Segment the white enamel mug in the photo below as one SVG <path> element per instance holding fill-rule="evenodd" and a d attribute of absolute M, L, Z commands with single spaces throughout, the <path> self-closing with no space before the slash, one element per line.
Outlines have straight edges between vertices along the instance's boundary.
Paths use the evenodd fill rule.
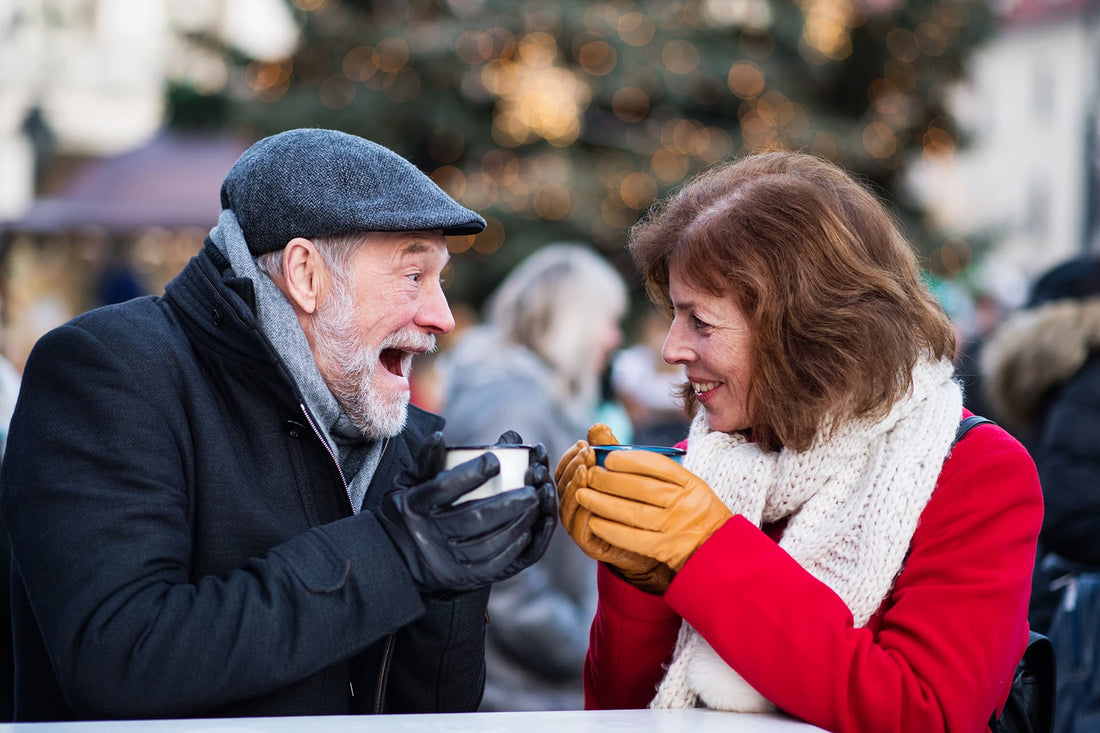
<path fill-rule="evenodd" d="M 475 499 L 486 498 L 510 490 L 521 488 L 525 485 L 524 477 L 530 461 L 530 455 L 533 445 L 502 445 L 458 446 L 448 447 L 444 468 L 448 470 L 468 461 L 472 460 L 485 453 L 493 453 L 500 463 L 500 472 L 476 488 L 460 497 L 454 503 L 459 503 Z"/>

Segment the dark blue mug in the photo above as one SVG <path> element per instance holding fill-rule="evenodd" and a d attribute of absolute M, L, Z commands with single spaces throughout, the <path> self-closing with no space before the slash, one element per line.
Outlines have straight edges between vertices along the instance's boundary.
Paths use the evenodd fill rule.
<path fill-rule="evenodd" d="M 660 454 L 680 463 L 686 451 L 682 449 L 673 447 L 653 445 L 634 445 L 617 444 L 613 445 L 595 445 L 591 446 L 595 453 L 596 459 L 596 465 L 603 466 L 607 455 L 612 451 L 625 450 L 643 450 Z"/>

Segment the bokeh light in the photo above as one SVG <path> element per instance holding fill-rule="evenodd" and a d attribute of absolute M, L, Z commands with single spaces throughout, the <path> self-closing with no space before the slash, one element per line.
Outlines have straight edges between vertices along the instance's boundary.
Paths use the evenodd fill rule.
<path fill-rule="evenodd" d="M 615 115 L 624 122 L 631 123 L 640 121 L 646 117 L 650 109 L 650 102 L 649 95 L 644 91 L 636 87 L 627 86 L 621 88 L 615 92 L 612 102 L 612 109 Z"/>
<path fill-rule="evenodd" d="M 672 40 L 665 44 L 662 50 L 662 60 L 665 66 L 670 72 L 680 75 L 688 75 L 696 70 L 700 61 L 700 54 L 698 49 L 692 42 L 681 40 Z"/>
<path fill-rule="evenodd" d="M 952 155 L 957 146 L 957 142 L 954 136 L 942 126 L 943 120 L 934 120 L 926 129 L 921 137 L 922 155 L 931 158 L 941 158 Z"/>
<path fill-rule="evenodd" d="M 515 147 L 533 142 L 540 138 L 556 146 L 567 146 L 580 136 L 582 115 L 591 100 L 591 91 L 572 70 L 556 64 L 558 50 L 554 37 L 546 33 L 538 32 L 527 35 L 520 41 L 516 61 L 501 59 L 485 65 L 482 75 L 484 86 L 498 98 L 492 128 L 493 139 L 500 145 Z"/>
<path fill-rule="evenodd" d="M 349 51 L 344 57 L 341 67 L 345 76 L 354 81 L 365 81 L 377 72 L 378 68 L 374 61 L 374 50 L 368 46 L 359 46 Z"/>
<path fill-rule="evenodd" d="M 488 255 L 497 252 L 504 244 L 506 237 L 505 226 L 501 220 L 492 216 L 485 216 L 487 227 L 475 237 L 472 249 L 482 255 Z"/>
<path fill-rule="evenodd" d="M 895 58 L 903 62 L 912 63 L 918 60 L 920 52 L 915 36 L 912 31 L 901 27 L 891 29 L 886 36 L 886 44 L 889 51 Z"/>
<path fill-rule="evenodd" d="M 619 17 L 615 27 L 619 36 L 624 43 L 631 46 L 642 47 L 651 43 L 656 33 L 656 28 L 653 20 L 641 12 L 627 12 Z"/>
<path fill-rule="evenodd" d="M 446 165 L 438 168 L 431 172 L 430 177 L 438 186 L 452 197 L 458 200 L 463 199 L 465 195 L 467 186 L 467 180 L 465 174 L 460 168 L 450 165 Z"/>
<path fill-rule="evenodd" d="M 617 53 L 611 45 L 601 40 L 586 42 L 581 48 L 578 54 L 578 61 L 585 72 L 593 76 L 604 76 L 610 73 L 615 67 L 617 59 Z"/>
<path fill-rule="evenodd" d="M 286 93 L 289 87 L 293 70 L 293 63 L 289 58 L 276 61 L 264 61 L 258 60 L 250 62 L 245 70 L 245 81 L 261 100 L 267 102 L 273 102 L 283 97 Z"/>
<path fill-rule="evenodd" d="M 819 63 L 847 58 L 852 52 L 850 29 L 858 23 L 858 9 L 854 2 L 843 0 L 803 0 L 799 4 L 803 11 L 805 22 L 802 37 L 806 59 L 812 63 Z"/>
<path fill-rule="evenodd" d="M 651 170 L 662 183 L 669 184 L 681 181 L 687 174 L 690 169 L 691 162 L 689 157 L 666 149 L 662 149 L 655 152 L 651 158 L 650 163 Z"/>
<path fill-rule="evenodd" d="M 534 193 L 533 202 L 534 211 L 543 219 L 552 220 L 559 220 L 568 216 L 572 208 L 572 199 L 569 189 L 562 184 L 552 183 L 539 186 Z"/>
<path fill-rule="evenodd" d="M 387 38 L 382 40 L 374 47 L 372 55 L 372 62 L 380 71 L 394 73 L 402 69 L 409 60 L 410 54 L 408 43 L 403 38 Z"/>
<path fill-rule="evenodd" d="M 765 79 L 763 73 L 755 63 L 748 61 L 740 61 L 732 64 L 727 77 L 727 83 L 729 88 L 734 94 L 743 99 L 749 99 L 760 95 L 765 87 Z"/>
<path fill-rule="evenodd" d="M 873 121 L 864 127 L 862 134 L 863 146 L 872 157 L 880 160 L 892 157 L 897 151 L 897 139 L 893 130 L 887 125 L 878 121 Z"/>

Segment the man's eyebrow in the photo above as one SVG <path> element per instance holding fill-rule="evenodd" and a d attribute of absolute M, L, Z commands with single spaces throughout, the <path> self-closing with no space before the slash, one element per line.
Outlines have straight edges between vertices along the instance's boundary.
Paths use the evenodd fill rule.
<path fill-rule="evenodd" d="M 409 256 L 413 256 L 426 253 L 430 253 L 434 251 L 434 247 L 426 241 L 417 239 L 409 242 L 403 246 L 399 253 L 402 258 Z M 445 264 L 451 260 L 451 255 L 450 251 L 446 251 L 445 256 Z"/>
<path fill-rule="evenodd" d="M 401 254 L 405 255 L 410 254 L 418 254 L 429 251 L 430 249 L 429 245 L 425 242 L 420 240 L 415 240 L 406 244 L 401 250 Z"/>

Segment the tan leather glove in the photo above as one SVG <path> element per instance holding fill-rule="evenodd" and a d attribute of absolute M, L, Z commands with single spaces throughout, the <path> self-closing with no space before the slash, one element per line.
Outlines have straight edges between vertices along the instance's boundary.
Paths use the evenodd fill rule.
<path fill-rule="evenodd" d="M 608 543 L 624 551 L 644 554 L 666 564 L 677 573 L 696 549 L 733 515 L 704 481 L 669 458 L 646 451 L 616 451 L 607 456 L 603 467 L 594 467 L 586 470 L 587 485 L 576 489 L 573 500 L 593 514 L 587 521 L 587 530 Z"/>
<path fill-rule="evenodd" d="M 574 473 L 580 466 L 585 465 L 591 467 L 595 465 L 595 458 L 593 452 L 585 450 L 591 445 L 612 445 L 617 444 L 618 440 L 608 426 L 597 422 L 588 429 L 587 440 L 579 440 L 565 452 L 559 461 L 555 470 L 555 482 L 558 488 L 559 499 L 563 498 L 564 489 L 572 479 Z"/>
<path fill-rule="evenodd" d="M 658 595 L 663 593 L 672 579 L 672 570 L 662 563 L 649 557 L 615 547 L 595 535 L 589 527 L 590 512 L 579 505 L 576 500 L 577 490 L 587 487 L 588 471 L 594 467 L 595 457 L 589 445 L 605 445 L 618 443 L 610 428 L 602 424 L 595 424 L 588 430 L 588 441 L 579 441 L 566 452 L 559 461 L 555 473 L 559 496 L 559 508 L 561 524 L 586 555 L 600 562 L 607 563 L 623 578 L 644 591 Z"/>

